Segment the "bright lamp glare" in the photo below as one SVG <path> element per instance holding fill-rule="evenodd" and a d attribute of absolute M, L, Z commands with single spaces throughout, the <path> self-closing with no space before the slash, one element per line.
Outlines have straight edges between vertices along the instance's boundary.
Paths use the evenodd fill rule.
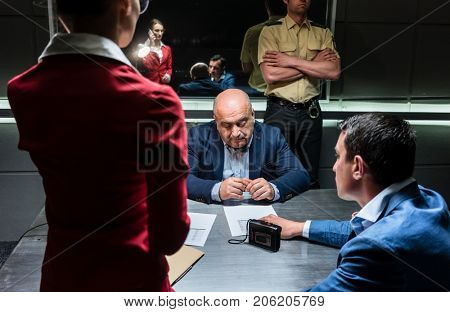
<path fill-rule="evenodd" d="M 138 47 L 138 56 L 139 58 L 143 58 L 147 56 L 150 52 L 150 47 L 143 45 L 140 44 Z"/>

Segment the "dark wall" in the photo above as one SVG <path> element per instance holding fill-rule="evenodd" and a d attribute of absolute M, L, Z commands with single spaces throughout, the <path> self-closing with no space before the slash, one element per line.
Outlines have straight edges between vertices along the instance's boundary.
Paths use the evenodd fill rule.
<path fill-rule="evenodd" d="M 41 178 L 30 158 L 28 152 L 19 151 L 17 147 L 19 139 L 19 136 L 16 124 L 0 123 L 0 241 L 16 241 L 30 226 L 44 205 L 45 197 Z"/>
<path fill-rule="evenodd" d="M 33 5 L 31 0 L 5 0 L 0 3 L 0 26 L 1 34 L 0 57 L 0 97 L 5 97 L 6 93 L 7 83 L 11 78 L 27 69 L 36 63 L 39 56 L 49 40 L 48 27 L 48 18 L 47 9 L 38 7 Z"/>
<path fill-rule="evenodd" d="M 340 80 L 332 85 L 332 98 L 343 99 L 354 99 L 377 98 L 408 100 L 412 101 L 433 98 L 450 98 L 450 60 L 446 56 L 450 48 L 450 4 L 445 0 L 395 0 L 387 1 L 359 0 L 338 0 L 338 5 L 336 25 L 336 38 L 338 49 L 341 53 L 343 73 Z"/>
<path fill-rule="evenodd" d="M 26 231 L 44 205 L 45 197 L 40 176 L 27 153 L 17 150 L 18 138 L 17 125 L 0 123 L 0 241 L 16 241 L 22 233 Z M 47 9 L 34 6 L 31 0 L 5 0 L 0 3 L 0 28 L 1 34 L 0 57 L 0 98 L 6 96 L 7 82 L 13 77 L 34 65 L 49 39 Z M 9 117 L 9 112 L 1 110 L 0 117 Z"/>

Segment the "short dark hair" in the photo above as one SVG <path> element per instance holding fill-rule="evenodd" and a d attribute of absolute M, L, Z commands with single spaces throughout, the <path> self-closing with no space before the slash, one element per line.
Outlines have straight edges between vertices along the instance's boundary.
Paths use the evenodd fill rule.
<path fill-rule="evenodd" d="M 286 5 L 283 1 L 284 0 L 264 0 L 265 5 L 266 9 L 268 9 L 272 15 L 279 16 L 285 16 L 287 12 Z"/>
<path fill-rule="evenodd" d="M 221 63 L 221 67 L 224 68 L 225 68 L 226 64 L 226 58 L 225 58 L 219 54 L 215 54 L 217 55 L 212 56 L 210 60 L 211 61 L 219 61 L 219 59 Z"/>
<path fill-rule="evenodd" d="M 70 16 L 88 16 L 92 17 L 99 16 L 106 12 L 111 4 L 111 0 L 56 0 L 57 12 L 60 14 Z"/>
<path fill-rule="evenodd" d="M 347 155 L 347 160 L 352 160 L 356 155 L 360 155 L 368 167 L 376 183 L 384 187 L 401 181 L 412 176 L 415 162 L 416 142 L 416 135 L 409 123 L 399 116 L 380 113 L 367 113 L 356 115 L 348 118 L 339 124 L 341 131 L 346 135 L 344 143 Z"/>
<path fill-rule="evenodd" d="M 191 67 L 190 72 L 191 77 L 193 80 L 204 79 L 209 77 L 208 66 L 207 64 L 203 63 L 200 62 L 195 64 Z"/>

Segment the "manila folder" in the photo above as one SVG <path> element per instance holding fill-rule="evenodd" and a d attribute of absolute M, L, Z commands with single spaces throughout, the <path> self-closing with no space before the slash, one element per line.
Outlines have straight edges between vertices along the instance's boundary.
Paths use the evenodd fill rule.
<path fill-rule="evenodd" d="M 199 250 L 189 246 L 183 245 L 180 250 L 179 250 L 174 254 L 166 257 L 170 268 L 169 273 L 169 280 L 172 286 L 182 278 L 204 254 L 203 252 Z"/>

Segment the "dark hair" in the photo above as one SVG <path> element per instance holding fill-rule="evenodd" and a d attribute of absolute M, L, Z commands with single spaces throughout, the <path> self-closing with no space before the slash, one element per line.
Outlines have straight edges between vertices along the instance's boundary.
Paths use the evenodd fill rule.
<path fill-rule="evenodd" d="M 370 172 L 374 178 L 375 182 L 380 185 L 386 187 L 394 183 L 399 182 L 409 177 L 411 177 L 414 169 L 416 146 L 416 135 L 410 124 L 398 116 L 379 113 L 367 113 L 350 117 L 339 124 L 341 131 L 346 134 L 344 143 L 347 155 L 347 160 L 352 160 L 356 155 L 360 155 L 369 168 Z"/>
<path fill-rule="evenodd" d="M 266 9 L 268 9 L 273 16 L 285 16 L 286 14 L 286 4 L 281 0 L 264 0 L 265 5 Z"/>
<path fill-rule="evenodd" d="M 153 26 L 157 24 L 159 24 L 163 26 L 164 29 L 164 25 L 159 19 L 153 18 L 150 22 L 150 30 L 152 30 Z"/>
<path fill-rule="evenodd" d="M 209 78 L 208 65 L 204 63 L 197 63 L 193 65 L 190 70 L 191 78 L 195 80 Z"/>
<path fill-rule="evenodd" d="M 215 54 L 217 55 L 212 56 L 210 60 L 211 61 L 219 61 L 219 59 L 221 63 L 221 67 L 224 68 L 225 68 L 226 64 L 226 59 L 222 56 L 219 54 Z"/>
<path fill-rule="evenodd" d="M 88 16 L 92 17 L 99 16 L 106 12 L 111 4 L 111 0 L 56 0 L 57 12 L 60 14 L 70 16 Z"/>

